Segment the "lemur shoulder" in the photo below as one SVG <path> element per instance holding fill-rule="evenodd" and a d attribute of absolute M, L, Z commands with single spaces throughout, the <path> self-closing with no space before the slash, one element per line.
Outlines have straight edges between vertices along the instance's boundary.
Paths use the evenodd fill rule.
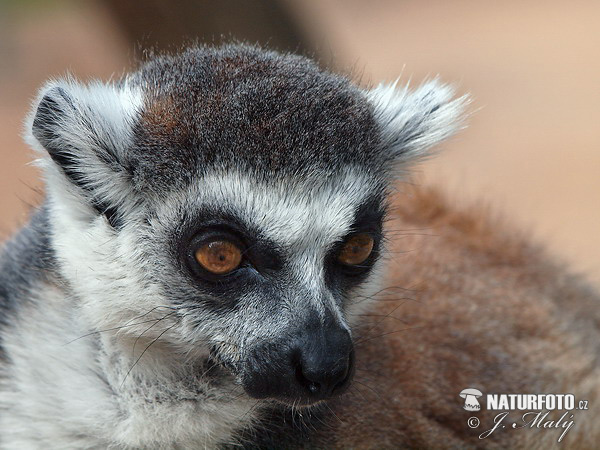
<path fill-rule="evenodd" d="M 589 402 L 590 411 L 580 411 L 564 442 L 571 447 L 591 448 L 600 441 L 596 410 L 600 402 L 600 295 L 527 240 L 491 221 L 479 210 L 454 211 L 436 192 L 424 189 L 394 190 L 411 163 L 462 126 L 467 97 L 455 97 L 452 89 L 434 79 L 413 90 L 392 84 L 362 90 L 343 77 L 321 70 L 310 60 L 242 45 L 191 48 L 177 55 L 156 57 L 118 82 L 84 84 L 69 78 L 50 81 L 41 90 L 27 123 L 27 140 L 38 153 L 46 184 L 46 198 L 27 224 L 5 244 L 0 257 L 0 446 L 5 449 L 50 448 L 399 448 L 548 447 L 557 444 L 557 433 L 541 428 L 498 431 L 483 441 L 480 433 L 493 426 L 497 411 L 465 412 L 458 393 L 469 386 L 490 393 L 571 393 Z M 475 414 L 483 427 L 470 429 L 466 421 Z"/>

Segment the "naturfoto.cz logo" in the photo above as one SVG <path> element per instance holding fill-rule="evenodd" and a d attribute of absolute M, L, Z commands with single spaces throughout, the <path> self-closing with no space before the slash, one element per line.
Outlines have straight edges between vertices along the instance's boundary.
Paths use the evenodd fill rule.
<path fill-rule="evenodd" d="M 483 409 L 480 403 L 485 399 L 485 409 L 491 411 L 502 411 L 493 418 L 493 426 L 479 435 L 479 439 L 485 439 L 498 430 L 505 429 L 521 429 L 526 428 L 549 429 L 557 429 L 562 430 L 557 442 L 561 442 L 568 432 L 575 424 L 575 415 L 578 410 L 588 410 L 588 400 L 577 400 L 573 394 L 488 394 L 484 396 L 480 390 L 473 388 L 462 389 L 459 396 L 464 399 L 463 409 L 476 412 Z M 470 417 L 467 422 L 468 426 L 473 429 L 480 427 L 480 420 L 476 417 Z M 518 411 L 523 413 L 513 413 L 511 418 L 511 411 Z"/>

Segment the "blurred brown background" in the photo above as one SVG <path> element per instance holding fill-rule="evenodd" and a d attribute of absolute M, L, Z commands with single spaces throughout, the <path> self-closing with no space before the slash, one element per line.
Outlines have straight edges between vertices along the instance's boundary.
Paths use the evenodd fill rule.
<path fill-rule="evenodd" d="M 475 96 L 474 110 L 469 129 L 443 146 L 442 155 L 420 167 L 418 182 L 440 184 L 457 203 L 479 198 L 545 242 L 554 253 L 596 282 L 600 281 L 600 5 L 597 0 L 462 1 L 322 0 L 264 0 L 182 1 L 146 0 L 64 1 L 0 0 L 0 240 L 25 221 L 29 204 L 40 202 L 39 173 L 29 164 L 33 156 L 20 139 L 22 122 L 37 88 L 45 79 L 70 72 L 82 79 L 116 77 L 135 65 L 145 48 L 172 49 L 193 39 L 215 43 L 230 39 L 247 40 L 315 56 L 323 65 L 352 74 L 364 85 L 398 78 L 415 82 L 437 74 Z"/>

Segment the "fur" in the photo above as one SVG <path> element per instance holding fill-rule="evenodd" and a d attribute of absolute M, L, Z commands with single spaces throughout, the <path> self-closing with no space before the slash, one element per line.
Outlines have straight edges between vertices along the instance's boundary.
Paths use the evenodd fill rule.
<path fill-rule="evenodd" d="M 23 230 L 5 245 L 0 261 L 2 364 L 0 379 L 0 445 L 5 448 L 114 448 L 317 447 L 478 446 L 477 438 L 464 424 L 454 398 L 463 387 L 501 380 L 489 389 L 504 391 L 560 392 L 567 377 L 558 374 L 552 355 L 536 352 L 554 345 L 566 352 L 579 373 L 573 379 L 582 398 L 596 399 L 598 317 L 596 293 L 547 262 L 525 243 L 477 222 L 481 214 L 453 215 L 436 196 L 417 192 L 397 200 L 400 211 L 389 207 L 394 181 L 414 160 L 428 155 L 428 149 L 461 127 L 468 97 L 453 99 L 453 90 L 435 79 L 414 90 L 393 85 L 366 91 L 353 86 L 345 77 L 324 72 L 308 59 L 244 46 L 193 48 L 178 55 L 157 57 L 117 83 L 83 85 L 71 79 L 51 81 L 42 89 L 26 126 L 26 139 L 39 153 L 47 187 L 46 201 Z M 298 377 L 289 376 L 289 354 L 297 343 L 331 352 L 332 335 L 352 337 L 354 344 L 357 373 L 349 391 L 337 398 L 306 402 L 297 392 Z M 190 262 L 196 240 L 217 232 L 237 236 L 249 262 L 215 282 Z M 335 261 L 341 245 L 356 232 L 368 233 L 375 243 L 371 258 L 351 274 Z M 391 272 L 399 242 L 417 246 L 416 255 Z M 394 313 L 409 324 L 424 323 L 426 327 L 398 333 L 384 319 Z M 438 238 L 398 235 L 398 229 L 435 228 Z M 526 446 L 525 434 L 505 434 L 490 442 Z M 582 424 L 573 438 L 583 445 L 592 441 L 593 431 Z M 511 314 L 501 319 L 497 298 L 507 302 Z M 563 295 L 571 302 L 569 314 L 556 314 L 563 306 Z M 542 333 L 544 318 L 556 328 Z M 388 294 L 402 292 L 399 304 Z M 405 290 L 420 281 L 418 292 Z"/>

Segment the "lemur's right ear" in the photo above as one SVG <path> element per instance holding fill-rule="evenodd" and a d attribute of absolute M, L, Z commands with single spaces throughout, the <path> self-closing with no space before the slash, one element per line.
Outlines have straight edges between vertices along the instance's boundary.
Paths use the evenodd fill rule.
<path fill-rule="evenodd" d="M 61 80 L 48 83 L 41 91 L 35 112 L 30 119 L 30 128 L 33 138 L 46 150 L 54 164 L 64 176 L 89 203 L 93 207 L 109 217 L 110 211 L 117 208 L 128 200 L 131 189 L 132 170 L 127 157 L 127 151 L 132 139 L 132 132 L 140 107 L 140 96 L 126 85 L 120 86 L 103 84 L 99 82 L 88 85 L 82 85 L 71 80 Z"/>

